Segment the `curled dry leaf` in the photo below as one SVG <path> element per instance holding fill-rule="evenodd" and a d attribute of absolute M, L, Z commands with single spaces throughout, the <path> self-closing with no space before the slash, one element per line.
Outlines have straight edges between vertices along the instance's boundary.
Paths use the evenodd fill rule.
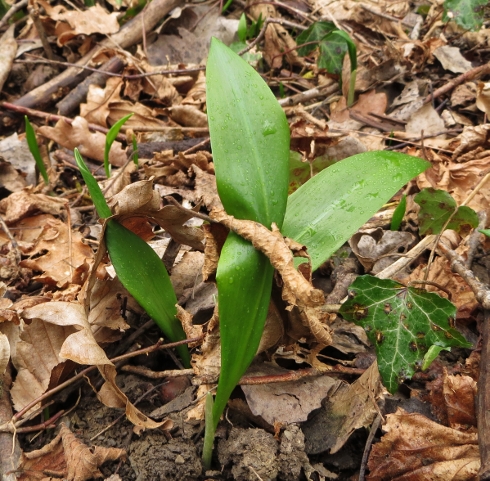
<path fill-rule="evenodd" d="M 312 307 L 321 305 L 324 301 L 324 295 L 322 291 L 313 287 L 294 267 L 293 256 L 291 252 L 291 247 L 303 249 L 303 247 L 291 240 L 287 244 L 280 232 L 276 227 L 271 231 L 259 223 L 246 220 L 240 220 L 226 214 L 225 211 L 216 209 L 211 212 L 211 217 L 250 242 L 258 250 L 262 252 L 269 258 L 272 265 L 281 275 L 284 283 L 283 298 L 291 305 L 297 305 L 301 307 Z"/>
<path fill-rule="evenodd" d="M 188 339 L 192 338 L 201 337 L 203 333 L 203 328 L 199 325 L 193 325 L 192 320 L 193 320 L 193 316 L 183 308 L 177 304 L 177 312 L 176 316 L 180 321 Z M 200 342 L 189 343 L 189 347 L 196 347 Z"/>
<path fill-rule="evenodd" d="M 101 162 L 104 162 L 104 155 L 106 136 L 100 132 L 93 132 L 89 130 L 88 123 L 84 118 L 77 116 L 70 125 L 63 119 L 58 121 L 55 127 L 43 126 L 38 129 L 38 133 L 56 142 L 60 145 L 71 150 L 77 147 L 82 155 Z M 120 142 L 115 141 L 112 145 L 109 155 L 109 162 L 114 166 L 121 167 L 127 162 L 126 154 Z"/>
<path fill-rule="evenodd" d="M 102 477 L 99 467 L 107 461 L 126 460 L 126 453 L 123 449 L 94 446 L 88 446 L 78 439 L 74 435 L 66 425 L 62 423 L 60 432 L 50 443 L 41 449 L 26 453 L 22 453 L 19 469 L 19 481 L 41 480 L 46 479 L 46 472 L 58 473 L 68 481 L 86 481 L 90 479 Z"/>
<path fill-rule="evenodd" d="M 153 190 L 153 183 L 150 181 L 140 181 L 129 185 L 111 199 L 110 204 L 115 214 L 122 218 L 137 215 L 144 216 L 157 223 L 170 234 L 175 241 L 182 244 L 188 245 L 198 250 L 203 251 L 204 247 L 202 243 L 203 235 L 200 229 L 191 226 L 183 225 L 193 217 L 193 212 L 170 205 L 160 208 L 161 202 L 160 197 L 157 192 Z"/>
<path fill-rule="evenodd" d="M 480 459 L 477 436 L 477 432 L 461 432 L 451 428 L 440 425 L 417 413 L 408 413 L 399 407 L 395 414 L 388 414 L 383 429 L 386 433 L 373 448 L 368 463 L 370 475 L 366 478 L 370 481 L 404 481 L 426 479 L 441 481 L 449 480 L 460 481 L 476 479 L 480 466 Z"/>
<path fill-rule="evenodd" d="M 0 50 L 2 53 L 0 57 L 0 91 L 2 91 L 4 83 L 5 83 L 12 68 L 13 61 L 14 61 L 17 50 L 17 43 L 14 37 L 15 26 L 11 25 L 7 30 L 0 38 Z"/>

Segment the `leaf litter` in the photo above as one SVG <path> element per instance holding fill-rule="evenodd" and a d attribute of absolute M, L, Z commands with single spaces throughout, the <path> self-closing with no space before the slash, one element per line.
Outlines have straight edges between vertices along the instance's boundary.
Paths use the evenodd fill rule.
<path fill-rule="evenodd" d="M 211 35 L 233 41 L 243 6 L 234 4 L 222 15 L 217 7 L 185 5 L 178 1 L 154 0 L 150 5 L 161 10 L 134 28 L 128 15 L 145 16 L 127 2 L 77 7 L 36 1 L 32 11 L 19 7 L 26 23 L 19 29 L 0 21 L 0 73 L 2 124 L 0 147 L 1 280 L 5 283 L 0 312 L 0 359 L 11 414 L 0 420 L 4 433 L 19 432 L 1 452 L 3 470 L 16 472 L 17 479 L 43 479 L 45 472 L 71 479 L 88 479 L 117 473 L 116 463 L 101 467 L 105 461 L 130 459 L 120 469 L 122 479 L 202 479 L 200 460 L 203 395 L 215 386 L 220 367 L 219 324 L 215 314 L 214 272 L 228 227 L 251 240 L 278 270 L 275 290 L 257 359 L 233 396 L 220 434 L 215 471 L 207 474 L 214 479 L 339 479 L 358 474 L 365 479 L 473 479 L 489 465 L 477 447 L 477 421 L 482 414 L 474 409 L 484 371 L 475 348 L 483 329 L 483 310 L 470 286 L 472 270 L 488 285 L 488 241 L 474 234 L 490 212 L 490 183 L 478 185 L 490 169 L 488 131 L 488 10 L 474 0 L 435 2 L 426 12 L 405 2 L 351 2 L 343 0 L 266 5 L 246 3 L 247 23 L 265 20 L 263 36 L 252 49 L 264 56 L 261 68 L 289 117 L 292 137 L 291 180 L 291 192 L 317 172 L 350 155 L 376 149 L 393 149 L 428 160 L 432 165 L 391 199 L 396 204 L 405 192 L 408 207 L 398 232 L 389 232 L 390 219 L 373 218 L 377 231 L 360 230 L 345 249 L 312 273 L 294 268 L 293 252 L 309 258 L 304 246 L 292 243 L 279 232 L 225 216 L 217 193 L 212 156 L 209 151 L 203 68 Z M 184 374 L 198 388 L 184 394 L 170 373 L 182 367 L 171 351 L 163 350 L 159 331 L 150 326 L 141 309 L 113 275 L 89 196 L 81 184 L 72 153 L 75 146 L 86 157 L 118 219 L 160 251 L 178 294 L 180 319 L 193 349 L 193 374 Z M 449 227 L 458 229 L 449 248 L 469 262 L 454 274 L 454 261 L 438 250 L 431 266 L 424 252 L 397 273 L 391 287 L 409 293 L 403 307 L 391 305 L 402 299 L 392 291 L 367 332 L 372 344 L 346 320 L 370 320 L 374 304 L 361 303 L 359 294 L 345 303 L 344 298 L 358 286 L 343 285 L 345 257 L 355 261 L 358 272 L 375 275 L 416 249 L 423 236 L 438 232 L 452 214 Z M 349 110 L 346 104 L 349 67 L 328 72 L 327 46 L 298 49 L 299 42 L 321 40 L 322 33 L 297 36 L 320 19 L 350 34 L 358 46 L 357 101 Z M 380 318 L 419 303 L 429 324 L 397 325 L 393 333 L 406 332 L 410 367 L 392 369 L 393 378 L 408 377 L 394 398 L 383 389 L 378 372 L 402 357 L 403 350 L 378 355 L 379 370 L 373 357 L 389 338 Z M 51 181 L 48 187 L 35 180 L 21 121 L 25 113 L 34 125 Z M 456 339 L 463 348 L 444 351 L 426 372 L 418 369 L 427 349 L 420 339 L 421 328 L 434 335 L 441 350 Z M 133 113 L 110 150 L 113 175 L 105 180 L 101 167 L 107 130 L 128 113 Z M 429 292 L 439 292 L 456 306 L 442 326 L 427 309 Z M 79 70 L 56 62 L 80 63 L 102 71 L 119 58 L 112 75 L 96 73 L 84 88 Z M 155 379 L 121 370 L 129 361 L 149 376 L 161 370 L 168 395 L 163 396 Z M 376 438 L 366 464 L 361 455 L 370 425 Z M 149 414 L 174 401 L 180 406 L 152 419 Z M 325 301 L 334 291 L 344 320 Z M 23 456 L 11 458 L 12 446 L 20 440 Z M 133 138 L 140 152 L 138 167 L 133 163 Z M 90 367 L 82 384 L 69 381 Z M 160 17 L 171 11 L 165 24 L 153 30 Z M 52 432 L 62 419 L 87 445 L 61 424 Z M 254 458 L 248 451 L 253 443 L 260 447 Z M 384 381 L 391 392 L 399 382 Z M 92 436 L 100 446 L 89 450 Z M 299 417 L 291 403 L 302 408 Z M 60 111 L 70 118 L 54 117 Z"/>

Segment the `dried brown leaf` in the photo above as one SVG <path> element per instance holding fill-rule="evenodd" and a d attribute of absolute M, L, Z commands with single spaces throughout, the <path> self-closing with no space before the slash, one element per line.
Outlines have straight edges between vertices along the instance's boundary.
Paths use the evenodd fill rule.
<path fill-rule="evenodd" d="M 41 194 L 36 194 L 29 187 L 24 190 L 19 192 L 13 193 L 0 201 L 0 212 L 5 222 L 10 225 L 32 214 L 40 212 L 56 215 L 60 215 L 63 211 L 66 204 L 66 200 Z"/>
<path fill-rule="evenodd" d="M 370 481 L 414 481 L 422 479 L 429 479 L 437 481 L 464 481 L 476 478 L 480 465 L 480 459 L 477 436 L 476 432 L 461 432 L 451 428 L 440 425 L 417 413 L 408 413 L 399 408 L 395 414 L 388 414 L 383 429 L 386 433 L 373 448 L 368 463 L 370 474 L 366 477 Z"/>
<path fill-rule="evenodd" d="M 42 231 L 32 249 L 24 252 L 29 258 L 21 261 L 20 265 L 43 273 L 34 279 L 43 283 L 55 285 L 61 288 L 69 284 L 83 283 L 93 258 L 93 252 L 91 248 L 82 242 L 82 236 L 80 232 L 71 230 L 67 224 L 58 219 L 53 218 L 46 220 L 42 225 Z"/>
<path fill-rule="evenodd" d="M 291 305 L 297 305 L 301 307 L 314 307 L 320 305 L 324 302 L 324 296 L 323 292 L 313 287 L 294 267 L 293 256 L 291 252 L 291 242 L 287 243 L 278 229 L 273 226 L 272 232 L 259 223 L 245 220 L 240 220 L 228 215 L 222 210 L 215 209 L 211 213 L 211 217 L 216 221 L 221 223 L 247 240 L 258 250 L 262 252 L 269 258 L 271 263 L 274 267 L 281 275 L 284 283 L 283 298 Z M 293 246 L 296 249 L 304 249 L 304 247 L 297 244 Z"/>
<path fill-rule="evenodd" d="M 60 474 L 60 476 L 68 481 L 86 481 L 90 479 L 103 477 L 98 468 L 108 461 L 125 460 L 127 454 L 123 449 L 94 446 L 88 446 L 78 439 L 74 435 L 64 423 L 62 423 L 60 433 L 49 444 L 38 450 L 22 454 L 19 470 L 22 474 L 18 477 L 20 481 L 37 480 L 45 480 L 47 472 Z"/>

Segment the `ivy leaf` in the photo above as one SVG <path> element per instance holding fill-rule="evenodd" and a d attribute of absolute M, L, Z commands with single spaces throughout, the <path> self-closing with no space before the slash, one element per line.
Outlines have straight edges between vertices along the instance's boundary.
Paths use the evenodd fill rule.
<path fill-rule="evenodd" d="M 319 43 L 320 55 L 317 62 L 319 68 L 325 68 L 329 73 L 336 74 L 341 74 L 342 70 L 344 57 L 348 50 L 347 42 L 341 37 L 332 33 Z"/>
<path fill-rule="evenodd" d="M 296 40 L 298 45 L 311 42 L 318 42 L 324 38 L 327 35 L 333 31 L 336 30 L 336 26 L 331 22 L 315 22 L 298 36 Z M 311 44 L 298 48 L 298 55 L 303 56 L 310 54 L 318 46 L 314 44 Z"/>
<path fill-rule="evenodd" d="M 425 355 L 432 345 L 443 348 L 452 347 L 471 347 L 471 343 L 467 342 L 460 332 L 454 328 L 454 321 L 457 309 L 452 303 L 434 293 L 430 293 L 418 288 L 408 287 L 389 279 L 381 279 L 366 275 L 357 278 L 349 289 L 349 299 L 341 306 L 340 313 L 345 319 L 363 327 L 375 347 L 380 374 L 384 384 L 391 393 L 395 392 L 399 384 L 412 377 L 416 369 L 422 367 Z"/>
<path fill-rule="evenodd" d="M 456 202 L 448 192 L 443 190 L 431 189 L 424 189 L 414 197 L 414 201 L 421 206 L 418 217 L 419 219 L 419 230 L 421 235 L 439 234 L 450 216 L 455 213 L 446 229 L 452 229 L 465 235 L 470 229 L 478 226 L 478 216 L 474 210 L 466 206 L 461 206 L 458 208 Z"/>
<path fill-rule="evenodd" d="M 444 0 L 444 6 L 443 21 L 446 22 L 453 19 L 458 25 L 464 29 L 474 31 L 479 30 L 482 26 L 484 19 L 484 8 L 487 4 L 489 0 Z"/>

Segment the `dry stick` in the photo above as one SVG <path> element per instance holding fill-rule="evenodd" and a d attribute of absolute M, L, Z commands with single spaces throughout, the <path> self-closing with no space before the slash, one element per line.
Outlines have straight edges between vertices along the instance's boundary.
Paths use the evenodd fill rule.
<path fill-rule="evenodd" d="M 45 53 L 48 59 L 53 60 L 55 59 L 55 56 L 47 37 L 46 33 L 40 18 L 39 10 L 36 6 L 27 8 L 32 21 L 36 29 L 42 44 Z"/>
<path fill-rule="evenodd" d="M 28 5 L 28 0 L 22 0 L 15 4 L 10 7 L 10 8 L 0 21 L 0 30 L 6 25 L 7 25 L 11 17 L 12 17 L 20 10 Z"/>
<path fill-rule="evenodd" d="M 53 95 L 57 93 L 60 87 L 72 86 L 80 82 L 83 77 L 80 73 L 78 68 L 68 68 L 64 72 L 15 101 L 16 105 L 27 107 L 32 107 L 36 105 L 49 102 Z M 116 44 L 122 48 L 126 48 L 135 44 L 142 40 L 142 14 L 141 12 L 127 23 L 116 33 L 101 42 L 76 63 L 77 67 L 85 65 L 99 52 L 105 48 L 113 48 Z M 183 0 L 154 0 L 148 4 L 148 8 L 145 12 L 145 22 L 146 28 L 150 31 L 157 25 L 160 20 L 172 10 L 177 7 L 183 5 Z"/>
<path fill-rule="evenodd" d="M 7 102 L 0 103 L 0 107 L 22 114 L 34 117 L 42 118 L 49 123 L 49 121 L 56 122 L 60 120 L 64 120 L 71 125 L 74 121 L 73 119 L 60 115 L 50 114 L 46 112 L 25 107 Z M 93 123 L 88 123 L 88 128 L 94 131 L 103 132 L 101 133 L 108 134 L 109 129 Z M 120 133 L 116 139 L 120 141 L 125 141 L 126 137 Z"/>
<path fill-rule="evenodd" d="M 334 84 L 326 87 L 316 87 L 305 91 L 298 94 L 293 95 L 289 97 L 278 100 L 279 104 L 283 107 L 293 106 L 299 103 L 303 103 L 317 97 L 330 95 L 340 90 L 338 84 Z"/>
<path fill-rule="evenodd" d="M 86 98 L 90 85 L 104 86 L 111 73 L 119 72 L 124 66 L 124 61 L 120 57 L 116 55 L 106 62 L 97 70 L 85 79 L 70 92 L 59 102 L 56 105 L 60 114 L 63 115 L 68 115 L 82 103 Z"/>
<path fill-rule="evenodd" d="M 62 390 L 77 380 L 82 378 L 92 371 L 98 368 L 95 366 L 90 366 L 79 373 L 72 378 L 65 382 L 48 391 L 31 402 L 20 411 L 13 416 L 9 425 L 16 422 L 28 411 L 38 403 L 50 397 L 54 394 Z M 159 350 L 172 348 L 181 345 L 194 342 L 201 340 L 202 336 L 200 337 L 192 338 L 172 343 L 164 344 L 160 341 L 153 345 L 146 348 L 135 351 L 111 359 L 109 360 L 113 363 L 130 358 L 143 354 L 147 354 Z M 4 423 L 0 428 L 5 428 L 6 426 Z"/>
<path fill-rule="evenodd" d="M 490 62 L 470 70 L 457 77 L 453 80 L 436 90 L 432 92 L 424 99 L 424 103 L 429 103 L 434 99 L 450 91 L 459 85 L 467 81 L 472 80 L 480 76 L 490 73 Z"/>

